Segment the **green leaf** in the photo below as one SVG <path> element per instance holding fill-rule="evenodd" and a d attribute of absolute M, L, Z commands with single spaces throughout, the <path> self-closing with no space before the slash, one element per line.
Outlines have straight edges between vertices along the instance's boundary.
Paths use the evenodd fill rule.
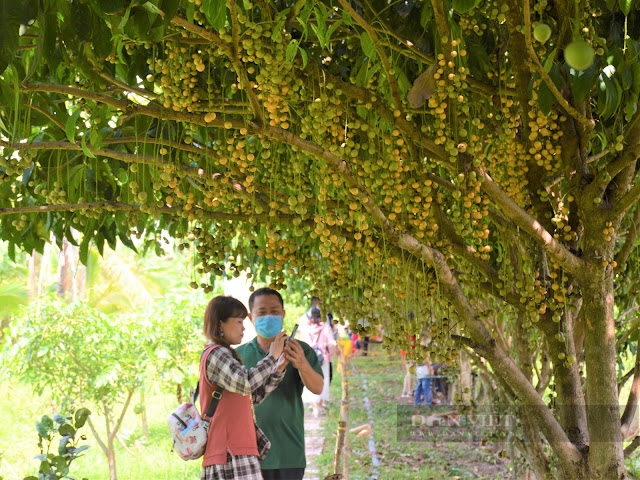
<path fill-rule="evenodd" d="M 308 59 L 308 57 L 307 53 L 304 49 L 300 47 L 299 50 L 303 63 L 303 67 L 306 67 Z"/>
<path fill-rule="evenodd" d="M 93 47 L 96 56 L 100 59 L 106 58 L 112 51 L 113 46 L 112 41 L 112 32 L 103 19 L 96 15 L 93 15 L 93 29 L 92 33 L 93 43 Z"/>
<path fill-rule="evenodd" d="M 619 5 L 620 9 L 625 16 L 628 16 L 631 10 L 631 6 L 633 2 L 633 0 L 619 0 Z"/>
<path fill-rule="evenodd" d="M 321 48 L 325 49 L 324 34 L 319 31 L 319 27 L 315 24 L 311 23 L 310 26 L 317 38 Z"/>
<path fill-rule="evenodd" d="M 622 90 L 620 86 L 613 76 L 609 77 L 606 73 L 602 72 L 599 77 L 600 81 L 600 90 L 598 94 L 598 111 L 602 118 L 606 120 L 607 119 L 614 115 L 622 99 Z"/>
<path fill-rule="evenodd" d="M 165 25 L 170 23 L 175 16 L 179 8 L 180 4 L 180 0 L 162 0 L 162 9 L 165 15 L 163 22 Z"/>
<path fill-rule="evenodd" d="M 40 464 L 39 473 L 42 473 L 46 475 L 50 473 L 51 473 L 51 467 L 49 463 L 45 461 L 42 461 Z"/>
<path fill-rule="evenodd" d="M 543 65 L 544 69 L 548 74 L 553 66 L 553 65 L 555 58 L 557 49 L 554 48 L 547 56 Z"/>
<path fill-rule="evenodd" d="M 623 90 L 630 90 L 633 85 L 633 71 L 631 67 L 626 63 L 625 63 L 619 68 L 618 72 L 620 75 L 622 82 L 622 86 Z"/>
<path fill-rule="evenodd" d="M 220 31 L 225 25 L 227 15 L 226 2 L 223 0 L 203 0 L 202 5 L 205 15 L 210 24 L 216 31 Z"/>
<path fill-rule="evenodd" d="M 460 14 L 464 14 L 469 12 L 475 8 L 480 2 L 480 0 L 453 0 L 452 3 L 453 8 L 456 12 Z"/>
<path fill-rule="evenodd" d="M 141 5 L 144 9 L 151 13 L 156 14 L 160 14 L 164 15 L 164 12 L 157 6 L 151 2 L 147 1 Z"/>
<path fill-rule="evenodd" d="M 431 20 L 433 17 L 433 10 L 431 4 L 428 2 L 424 3 L 423 2 L 420 20 L 420 25 L 424 28 L 426 29 L 428 24 Z"/>
<path fill-rule="evenodd" d="M 42 47 L 42 56 L 49 66 L 50 71 L 54 72 L 59 62 L 59 60 L 55 53 L 56 41 L 58 33 L 58 27 L 57 16 L 53 13 L 49 13 L 45 16 L 44 31 L 44 39 Z"/>
<path fill-rule="evenodd" d="M 363 32 L 360 37 L 361 46 L 366 56 L 371 59 L 375 58 L 376 54 L 375 46 L 371 38 L 367 32 Z"/>
<path fill-rule="evenodd" d="M 290 9 L 289 7 L 278 14 L 278 18 L 272 32 L 271 39 L 276 42 L 281 36 L 283 27 L 286 20 L 286 15 Z"/>
<path fill-rule="evenodd" d="M 22 13 L 22 7 L 21 3 L 14 0 L 0 0 L 0 74 L 4 73 L 7 67 L 15 58 L 19 41 L 19 35 Z"/>
<path fill-rule="evenodd" d="M 84 426 L 90 414 L 91 413 L 89 409 L 85 408 L 81 408 L 76 411 L 74 416 L 75 422 L 75 429 L 79 429 Z"/>
<path fill-rule="evenodd" d="M 53 427 L 53 420 L 47 416 L 43 416 L 39 422 L 36 422 L 36 430 L 39 436 L 43 438 L 49 438 L 49 434 Z"/>
<path fill-rule="evenodd" d="M 66 135 L 70 143 L 75 143 L 75 129 L 77 121 L 80 115 L 82 110 L 78 108 L 67 120 L 65 128 Z"/>
<path fill-rule="evenodd" d="M 83 152 L 87 157 L 92 158 L 96 158 L 96 156 L 91 151 L 88 147 L 86 143 L 86 134 L 81 136 L 81 147 Z"/>
<path fill-rule="evenodd" d="M 325 43 L 326 25 L 326 21 L 324 15 L 320 12 L 318 8 L 314 8 L 314 13 L 317 20 L 317 28 L 313 28 L 318 37 L 318 39 L 322 48 L 325 48 L 326 42 Z M 311 23 L 312 28 L 315 26 Z"/>
<path fill-rule="evenodd" d="M 339 20 L 338 20 L 329 27 L 325 35 L 326 44 L 329 45 L 330 41 L 331 38 L 334 32 L 339 28 L 343 21 Z"/>
<path fill-rule="evenodd" d="M 292 63 L 298 51 L 298 41 L 296 40 L 292 40 L 287 47 L 285 54 L 285 63 L 289 64 Z"/>
<path fill-rule="evenodd" d="M 581 72 L 577 72 L 569 77 L 569 81 L 574 99 L 579 102 L 583 102 L 586 101 L 597 77 L 597 72 L 594 65 L 592 65 L 587 69 Z"/>
<path fill-rule="evenodd" d="M 305 2 L 305 6 L 304 7 L 300 12 L 297 17 L 302 27 L 306 28 L 306 24 L 313 10 L 314 3 L 312 2 Z"/>
<path fill-rule="evenodd" d="M 66 436 L 71 437 L 75 436 L 76 430 L 72 425 L 68 424 L 65 424 L 61 425 L 58 431 L 61 436 Z"/>
<path fill-rule="evenodd" d="M 546 83 L 544 81 L 540 83 L 538 90 L 538 104 L 541 110 L 545 115 L 549 114 L 556 100 Z M 562 84 L 562 77 L 558 68 L 555 64 L 549 73 L 549 75 L 556 87 L 560 88 Z"/>

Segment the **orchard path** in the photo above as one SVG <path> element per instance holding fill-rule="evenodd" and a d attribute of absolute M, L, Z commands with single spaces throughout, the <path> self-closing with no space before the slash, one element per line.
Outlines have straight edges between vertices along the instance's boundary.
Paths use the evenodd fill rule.
<path fill-rule="evenodd" d="M 314 418 L 309 408 L 305 408 L 305 415 L 304 419 L 305 429 L 305 446 L 307 465 L 304 477 L 305 480 L 320 480 L 323 478 L 315 466 L 313 461 L 315 457 L 321 454 L 325 446 L 325 442 L 322 425 L 325 419 L 324 414 L 317 418 Z"/>

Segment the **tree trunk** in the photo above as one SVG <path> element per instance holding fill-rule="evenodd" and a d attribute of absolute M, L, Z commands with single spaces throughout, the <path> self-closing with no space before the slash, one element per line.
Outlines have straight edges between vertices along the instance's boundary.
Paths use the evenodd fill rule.
<path fill-rule="evenodd" d="M 42 255 L 38 253 L 35 249 L 33 249 L 29 258 L 28 268 L 29 272 L 28 277 L 28 289 L 30 298 L 35 298 L 39 296 L 38 287 L 38 274 L 40 269 L 42 265 Z"/>
<path fill-rule="evenodd" d="M 62 247 L 59 252 L 58 257 L 58 274 L 57 295 L 68 301 L 72 301 L 72 281 L 73 277 L 72 264 L 71 245 L 65 237 L 62 242 Z"/>
<path fill-rule="evenodd" d="M 150 439 L 150 433 L 148 421 L 147 417 L 146 402 L 144 391 L 144 386 L 141 387 L 140 394 L 140 400 L 142 409 L 141 410 L 141 421 L 144 435 L 146 439 Z"/>
<path fill-rule="evenodd" d="M 613 316 L 614 298 L 613 276 L 611 267 L 603 268 L 592 263 L 588 267 L 580 283 L 584 300 L 583 311 L 585 322 L 585 360 L 587 376 L 587 415 L 589 428 L 590 444 L 588 460 L 590 479 L 605 480 L 619 480 L 627 478 L 624 462 L 617 383 L 614 315 Z"/>
<path fill-rule="evenodd" d="M 567 310 L 564 320 L 566 328 L 566 335 L 565 340 L 560 340 L 555 336 L 558 331 L 558 326 L 549 318 L 541 319 L 539 323 L 545 335 L 551 359 L 557 397 L 555 414 L 570 440 L 582 452 L 589 442 L 586 411 L 581 379 L 577 361 L 568 366 L 565 365 L 566 357 L 560 358 L 559 355 L 575 355 L 575 350 L 573 342 L 573 322 L 571 314 Z"/>
<path fill-rule="evenodd" d="M 462 401 L 463 405 L 470 405 L 472 397 L 471 386 L 471 364 L 470 360 L 468 356 L 464 350 L 460 350 L 460 377 L 459 381 L 460 385 L 460 394 Z"/>
<path fill-rule="evenodd" d="M 114 445 L 113 438 L 109 438 L 108 443 L 108 447 L 107 456 L 109 468 L 109 480 L 117 480 L 116 463 L 115 450 Z"/>
<path fill-rule="evenodd" d="M 37 297 L 41 296 L 43 292 L 43 287 L 48 277 L 50 260 L 51 258 L 51 243 L 45 243 L 43 251 L 39 274 L 37 282 Z"/>

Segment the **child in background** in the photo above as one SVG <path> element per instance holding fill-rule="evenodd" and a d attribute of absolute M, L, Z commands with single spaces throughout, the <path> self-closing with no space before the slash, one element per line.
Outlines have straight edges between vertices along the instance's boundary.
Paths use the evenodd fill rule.
<path fill-rule="evenodd" d="M 424 398 L 424 403 L 427 407 L 432 405 L 432 376 L 435 374 L 428 358 L 424 360 L 423 364 L 416 366 L 416 372 L 418 383 L 415 395 L 415 406 L 420 405 L 423 396 Z"/>

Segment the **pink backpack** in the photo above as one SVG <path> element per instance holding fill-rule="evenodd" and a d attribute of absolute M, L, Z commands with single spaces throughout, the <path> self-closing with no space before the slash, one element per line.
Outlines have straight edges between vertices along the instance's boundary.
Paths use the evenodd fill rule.
<path fill-rule="evenodd" d="M 168 425 L 173 443 L 173 450 L 184 460 L 194 460 L 203 456 L 205 451 L 208 437 L 208 433 L 210 422 L 203 419 L 195 406 L 199 392 L 199 381 L 194 394 L 193 390 L 190 396 L 190 403 L 182 403 L 168 418 Z M 219 386 L 213 393 L 211 402 L 206 413 L 206 418 L 212 418 L 218 403 L 222 395 L 223 387 Z M 219 345 L 215 345 L 205 350 L 201 359 L 206 357 L 210 351 Z"/>

